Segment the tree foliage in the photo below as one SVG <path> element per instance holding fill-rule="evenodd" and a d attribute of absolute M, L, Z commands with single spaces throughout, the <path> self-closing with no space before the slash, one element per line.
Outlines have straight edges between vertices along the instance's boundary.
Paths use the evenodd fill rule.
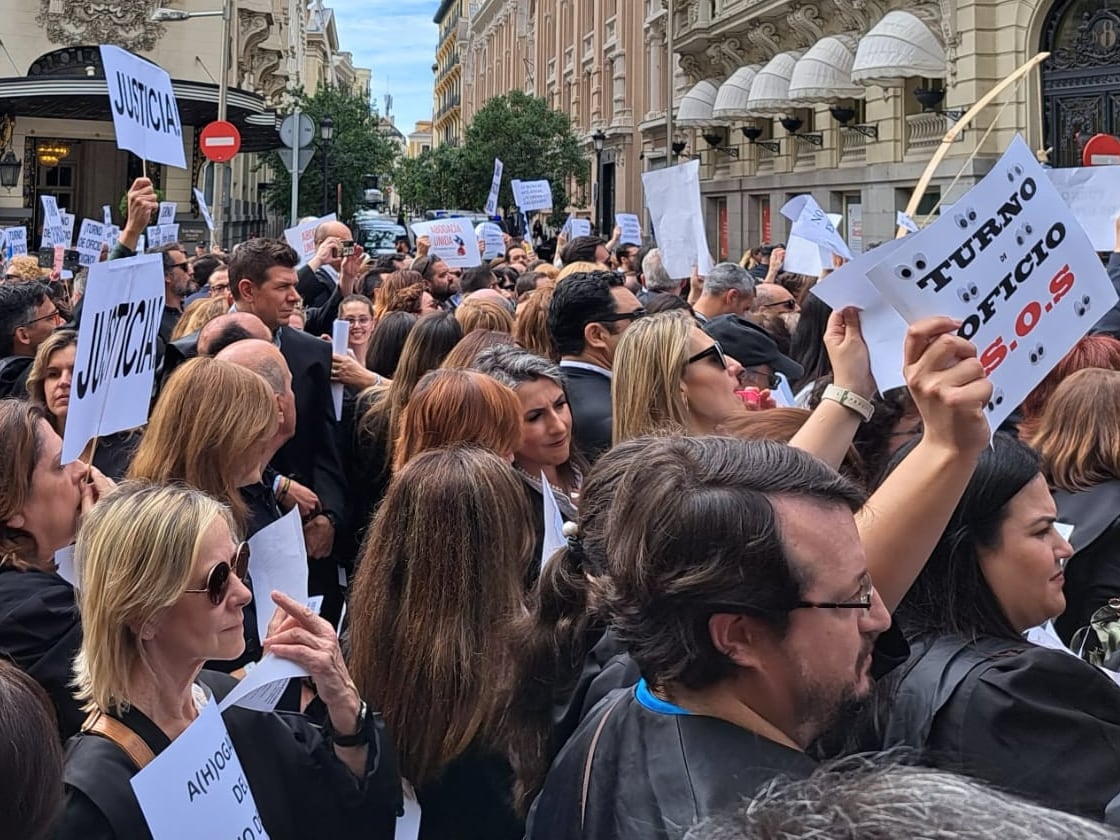
<path fill-rule="evenodd" d="M 552 187 L 554 216 L 563 216 L 569 204 L 581 205 L 586 202 L 585 189 L 589 167 L 567 114 L 549 108 L 544 99 L 516 91 L 491 99 L 476 113 L 466 130 L 462 147 L 442 146 L 415 159 L 400 159 L 395 174 L 395 185 L 404 203 L 414 211 L 439 208 L 481 209 L 489 193 L 495 157 L 501 159 L 505 165 L 498 205 L 508 211 L 515 210 L 511 180 L 548 180 Z M 576 195 L 567 194 L 570 181 L 577 183 Z"/>
<path fill-rule="evenodd" d="M 342 184 L 342 220 L 350 218 L 362 196 L 365 175 L 386 175 L 391 171 L 399 147 L 380 132 L 376 113 L 372 112 L 368 99 L 337 86 L 323 86 L 313 96 L 301 91 L 298 96 L 301 111 L 309 116 L 317 128 L 322 117 L 328 114 L 333 121 L 333 133 L 328 145 L 329 212 L 334 206 L 335 198 L 334 185 Z M 299 179 L 298 216 L 319 215 L 323 209 L 323 142 L 317 131 L 311 145 L 315 150 L 314 157 Z M 272 151 L 262 155 L 262 161 L 272 169 L 274 176 L 265 200 L 270 209 L 286 216 L 290 208 L 291 178 L 276 152 Z"/>

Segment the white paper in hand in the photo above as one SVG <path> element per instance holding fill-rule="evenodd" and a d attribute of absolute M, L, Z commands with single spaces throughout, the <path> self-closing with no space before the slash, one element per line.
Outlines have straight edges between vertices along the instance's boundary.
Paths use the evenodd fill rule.
<path fill-rule="evenodd" d="M 553 554 L 567 544 L 563 532 L 564 521 L 557 504 L 550 485 L 543 471 L 540 476 L 542 487 L 544 534 L 541 561 L 542 570 Z"/>
<path fill-rule="evenodd" d="M 297 505 L 282 518 L 259 531 L 249 541 L 250 552 L 249 569 L 254 597 L 257 607 L 258 638 L 265 639 L 269 621 L 274 610 L 271 594 L 274 590 L 282 592 L 300 603 L 307 602 L 307 556 L 299 510 Z"/>
<path fill-rule="evenodd" d="M 336 319 L 333 324 L 332 339 L 332 349 L 335 354 L 345 356 L 348 350 L 349 322 L 341 319 Z M 336 418 L 340 422 L 342 418 L 342 404 L 345 384 L 338 382 L 331 382 L 332 397 Z"/>
<path fill-rule="evenodd" d="M 404 811 L 403 815 L 398 818 L 395 830 L 394 840 L 418 840 L 420 829 L 422 812 L 414 790 L 410 782 L 402 779 L 402 787 Z"/>
<path fill-rule="evenodd" d="M 269 653 L 264 656 L 220 703 L 220 709 L 224 711 L 234 706 L 265 712 L 273 711 L 283 694 L 290 679 L 307 676 L 308 672 L 303 668 L 290 660 L 284 659 Z"/>

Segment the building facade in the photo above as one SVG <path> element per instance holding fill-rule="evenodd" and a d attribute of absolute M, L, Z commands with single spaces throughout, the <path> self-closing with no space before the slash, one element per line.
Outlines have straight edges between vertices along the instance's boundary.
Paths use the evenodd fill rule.
<path fill-rule="evenodd" d="M 413 131 L 408 134 L 407 138 L 406 157 L 415 158 L 428 151 L 433 147 L 432 121 L 417 121 Z"/>
<path fill-rule="evenodd" d="M 464 33 L 467 13 L 467 0 L 442 0 L 432 21 L 437 24 L 439 32 L 435 60 L 432 66 L 434 81 L 432 125 L 433 146 L 456 145 L 461 141 L 463 125 L 461 105 L 462 87 L 462 69 L 460 61 L 460 35 Z"/>
<path fill-rule="evenodd" d="M 464 115 L 467 120 L 488 97 L 515 87 L 545 97 L 551 106 L 569 112 L 593 162 L 590 135 L 600 128 L 607 135 L 600 172 L 594 174 L 609 208 L 626 211 L 641 207 L 640 172 L 687 159 L 700 159 L 706 222 L 713 256 L 736 258 L 753 243 L 783 240 L 789 227 L 779 209 L 793 195 L 811 191 L 823 208 L 842 214 L 844 232 L 856 248 L 894 236 L 895 212 L 904 208 L 923 170 L 954 120 L 988 90 L 1041 49 L 1053 55 L 1019 87 L 1004 92 L 951 147 L 926 194 L 919 216 L 955 199 L 983 176 L 1017 131 L 1058 166 L 1075 165 L 1084 142 L 1095 133 L 1120 133 L 1120 14 L 1104 0 L 1019 0 L 995 3 L 972 0 L 819 0 L 791 2 L 740 0 L 485 0 L 471 8 L 463 54 Z"/>

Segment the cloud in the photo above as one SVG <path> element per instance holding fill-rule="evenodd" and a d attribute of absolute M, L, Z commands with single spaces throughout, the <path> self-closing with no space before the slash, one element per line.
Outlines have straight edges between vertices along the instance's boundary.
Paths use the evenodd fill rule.
<path fill-rule="evenodd" d="M 431 0 L 326 0 L 335 13 L 340 49 L 353 53 L 354 66 L 372 69 L 371 93 L 380 112 L 384 113 L 384 95 L 387 91 L 393 95 L 393 114 L 398 128 L 406 135 L 412 131 L 416 120 L 431 120 L 433 79 L 431 69 L 438 39 L 438 27 L 431 21 L 438 3 Z"/>

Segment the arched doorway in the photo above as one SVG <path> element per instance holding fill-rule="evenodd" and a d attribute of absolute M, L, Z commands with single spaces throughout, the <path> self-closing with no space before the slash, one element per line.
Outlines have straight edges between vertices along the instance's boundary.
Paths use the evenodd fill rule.
<path fill-rule="evenodd" d="M 1081 166 L 1081 148 L 1087 140 L 1097 133 L 1120 134 L 1120 3 L 1113 0 L 1057 0 L 1042 28 L 1040 48 L 1052 52 L 1042 68 L 1043 126 L 1046 147 L 1052 147 L 1051 161 L 1056 167 Z"/>

